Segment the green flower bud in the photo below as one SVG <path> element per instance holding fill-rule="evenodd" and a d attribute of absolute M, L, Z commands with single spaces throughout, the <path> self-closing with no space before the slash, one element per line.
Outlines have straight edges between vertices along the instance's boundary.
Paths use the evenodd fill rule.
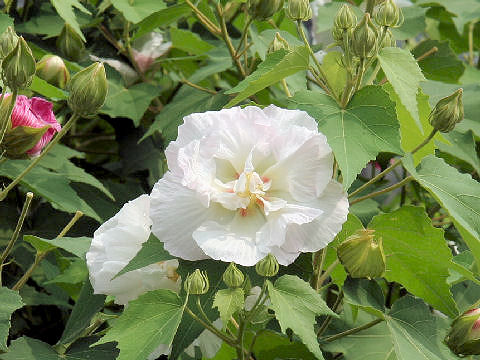
<path fill-rule="evenodd" d="M 104 103 L 108 89 L 108 84 L 104 67 L 101 63 L 96 62 L 73 76 L 68 86 L 70 93 L 68 100 L 68 104 L 73 111 L 79 115 L 90 115 L 96 113 Z"/>
<path fill-rule="evenodd" d="M 352 36 L 352 49 L 354 54 L 360 58 L 367 58 L 371 57 L 375 54 L 378 32 L 375 26 L 370 20 L 370 16 L 367 12 L 361 22 L 357 25 L 353 31 Z"/>
<path fill-rule="evenodd" d="M 68 59 L 73 61 L 77 61 L 81 58 L 85 48 L 83 41 L 79 35 L 66 23 L 57 39 L 56 45 L 59 51 Z"/>
<path fill-rule="evenodd" d="M 186 292 L 195 295 L 201 295 L 207 293 L 209 289 L 209 281 L 206 272 L 202 272 L 198 269 L 196 269 L 195 272 L 189 275 L 188 276 L 184 284 L 184 288 Z"/>
<path fill-rule="evenodd" d="M 388 47 L 394 47 L 395 45 L 395 40 L 394 40 L 392 32 L 391 33 L 390 29 L 387 29 L 385 33 L 385 35 L 382 41 L 381 48 Z"/>
<path fill-rule="evenodd" d="M 374 278 L 381 277 L 384 275 L 386 268 L 386 261 L 383 249 L 381 237 L 378 241 L 375 241 L 373 234 L 374 230 L 368 230 L 362 229 L 349 237 L 337 247 L 337 253 L 338 258 L 352 278 Z"/>
<path fill-rule="evenodd" d="M 284 0 L 248 0 L 248 10 L 251 17 L 257 20 L 265 20 L 271 17 L 283 7 Z"/>
<path fill-rule="evenodd" d="M 309 0 L 289 0 L 288 3 L 287 13 L 289 17 L 293 20 L 298 21 L 306 21 L 312 18 L 312 10 L 310 5 Z"/>
<path fill-rule="evenodd" d="M 6 30 L 0 37 L 0 60 L 3 60 L 16 46 L 19 38 L 11 26 L 9 26 Z"/>
<path fill-rule="evenodd" d="M 59 56 L 53 55 L 46 55 L 37 63 L 36 70 L 37 76 L 51 84 L 55 86 L 59 87 L 63 89 L 66 85 L 70 79 L 70 74 L 68 70 L 65 65 L 64 61 Z"/>
<path fill-rule="evenodd" d="M 379 26 L 392 27 L 397 27 L 401 26 L 404 20 L 403 14 L 401 10 L 395 3 L 393 0 L 385 0 L 377 7 L 374 13 L 374 17 L 375 21 Z"/>
<path fill-rule="evenodd" d="M 15 48 L 5 57 L 2 63 L 2 73 L 4 82 L 11 90 L 17 90 L 28 87 L 31 83 L 35 74 L 35 60 L 29 47 L 23 37 L 20 37 Z"/>
<path fill-rule="evenodd" d="M 444 341 L 454 353 L 458 355 L 480 355 L 480 308 L 470 310 L 459 316 L 452 322 L 450 330 Z"/>
<path fill-rule="evenodd" d="M 461 122 L 464 117 L 464 109 L 462 99 L 463 90 L 464 89 L 460 88 L 452 94 L 438 101 L 434 108 L 430 114 L 429 119 L 431 126 L 441 132 L 447 133 L 454 129 L 457 123 Z"/>
<path fill-rule="evenodd" d="M 237 288 L 242 286 L 244 282 L 245 278 L 243 274 L 236 266 L 233 262 L 227 267 L 227 268 L 224 273 L 222 278 L 225 284 L 230 288 Z"/>
<path fill-rule="evenodd" d="M 270 53 L 283 49 L 289 51 L 290 49 L 288 42 L 281 36 L 279 32 L 277 32 L 273 40 L 270 44 L 268 49 L 268 53 Z"/>
<path fill-rule="evenodd" d="M 350 6 L 344 4 L 339 10 L 336 15 L 334 21 L 334 27 L 339 29 L 346 30 L 354 28 L 357 24 L 357 18 L 355 14 L 352 10 Z"/>
<path fill-rule="evenodd" d="M 270 254 L 268 254 L 268 255 L 257 263 L 255 267 L 257 274 L 263 277 L 270 277 L 274 276 L 278 273 L 279 269 L 279 265 L 274 255 Z"/>

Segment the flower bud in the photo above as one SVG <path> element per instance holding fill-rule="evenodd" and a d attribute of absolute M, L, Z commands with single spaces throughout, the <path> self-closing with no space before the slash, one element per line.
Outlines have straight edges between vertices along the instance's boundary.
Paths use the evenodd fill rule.
<path fill-rule="evenodd" d="M 344 4 L 339 10 L 336 15 L 334 21 L 334 27 L 339 29 L 346 30 L 354 28 L 357 24 L 357 18 L 350 6 Z"/>
<path fill-rule="evenodd" d="M 222 278 L 223 278 L 224 283 L 230 288 L 237 288 L 242 286 L 244 282 L 245 278 L 242 272 L 236 267 L 235 263 L 232 262 L 227 268 L 224 273 Z"/>
<path fill-rule="evenodd" d="M 184 284 L 184 288 L 187 293 L 195 295 L 201 295 L 207 293 L 209 289 L 209 281 L 206 272 L 202 272 L 197 268 L 194 273 L 190 274 L 187 278 Z"/>
<path fill-rule="evenodd" d="M 404 20 L 403 14 L 400 8 L 395 4 L 394 0 L 385 0 L 378 6 L 374 13 L 374 17 L 375 21 L 379 26 L 392 27 L 396 27 L 401 26 Z"/>
<path fill-rule="evenodd" d="M 271 17 L 283 7 L 284 0 L 248 0 L 248 10 L 251 17 L 257 20 L 265 20 Z"/>
<path fill-rule="evenodd" d="M 376 242 L 373 234 L 374 230 L 369 230 L 363 229 L 350 236 L 338 246 L 337 251 L 338 258 L 352 278 L 374 278 L 381 277 L 384 275 L 386 268 L 386 262 L 381 238 Z"/>
<path fill-rule="evenodd" d="M 108 89 L 108 84 L 104 67 L 101 63 L 96 62 L 73 76 L 68 86 L 70 93 L 68 100 L 68 104 L 73 111 L 79 115 L 90 115 L 96 113 L 104 103 Z"/>
<path fill-rule="evenodd" d="M 270 44 L 268 49 L 268 53 L 270 53 L 283 49 L 289 51 L 290 49 L 288 42 L 281 36 L 279 32 L 277 32 L 273 40 Z"/>
<path fill-rule="evenodd" d="M 28 87 L 31 83 L 35 74 L 35 60 L 29 47 L 23 37 L 20 37 L 15 48 L 5 57 L 2 63 L 2 73 L 4 82 L 11 90 L 17 90 Z"/>
<path fill-rule="evenodd" d="M 464 111 L 462 99 L 463 90 L 464 89 L 460 88 L 452 94 L 438 101 L 438 102 L 430 114 L 429 119 L 431 126 L 441 132 L 447 133 L 454 129 L 457 123 L 463 120 L 464 115 Z"/>
<path fill-rule="evenodd" d="M 352 36 L 352 47 L 353 53 L 357 56 L 361 58 L 367 58 L 371 57 L 375 54 L 378 32 L 375 26 L 370 20 L 370 16 L 367 12 L 361 22 L 357 25 L 353 31 Z"/>
<path fill-rule="evenodd" d="M 255 267 L 257 274 L 263 277 L 270 277 L 274 276 L 278 273 L 279 269 L 279 265 L 274 255 L 270 254 L 268 254 L 268 255 L 257 263 Z"/>
<path fill-rule="evenodd" d="M 293 20 L 298 21 L 306 21 L 312 18 L 312 10 L 310 5 L 309 0 L 289 0 L 288 3 L 287 13 L 289 17 Z"/>
<path fill-rule="evenodd" d="M 56 45 L 59 51 L 67 58 L 73 61 L 79 61 L 85 49 L 83 41 L 79 35 L 66 23 L 57 39 Z"/>
<path fill-rule="evenodd" d="M 388 47 L 394 47 L 395 45 L 395 40 L 394 40 L 392 32 L 391 33 L 390 29 L 387 29 L 385 33 L 385 35 L 382 41 L 381 48 Z"/>
<path fill-rule="evenodd" d="M 64 61 L 59 56 L 53 55 L 46 55 L 37 63 L 36 70 L 37 76 L 51 84 L 55 86 L 59 87 L 63 89 L 66 85 L 70 78 L 70 74 L 68 70 L 65 65 Z"/>
<path fill-rule="evenodd" d="M 9 26 L 6 30 L 0 37 L 0 60 L 3 60 L 16 46 L 19 38 L 11 26 Z"/>
<path fill-rule="evenodd" d="M 444 341 L 455 354 L 464 356 L 469 355 L 480 355 L 480 308 L 470 310 L 459 316 L 452 322 L 450 330 Z"/>

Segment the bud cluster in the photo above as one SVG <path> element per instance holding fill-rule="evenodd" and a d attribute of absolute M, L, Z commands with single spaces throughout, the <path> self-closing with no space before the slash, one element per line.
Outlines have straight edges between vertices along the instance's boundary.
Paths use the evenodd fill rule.
<path fill-rule="evenodd" d="M 193 273 L 188 276 L 184 283 L 184 288 L 187 293 L 194 295 L 202 295 L 207 293 L 209 289 L 209 281 L 206 272 L 202 272 L 197 268 Z"/>
<path fill-rule="evenodd" d="M 307 21 L 312 18 L 312 9 L 310 5 L 309 0 L 289 0 L 288 2 L 287 13 L 290 18 L 295 21 Z"/>
<path fill-rule="evenodd" d="M 289 51 L 290 47 L 287 41 L 277 32 L 273 40 L 270 44 L 267 53 L 270 53 L 284 49 L 285 50 Z"/>
<path fill-rule="evenodd" d="M 377 39 L 379 34 L 377 28 L 372 22 L 368 13 L 365 13 L 364 17 L 360 23 L 353 29 L 352 36 L 351 44 L 353 54 L 361 59 L 364 58 L 369 58 L 375 55 L 377 48 Z"/>
<path fill-rule="evenodd" d="M 241 287 L 244 283 L 245 278 L 243 273 L 239 270 L 233 262 L 227 267 L 222 277 L 223 280 L 226 285 L 230 288 L 237 288 Z"/>
<path fill-rule="evenodd" d="M 374 17 L 375 21 L 379 26 L 386 27 L 398 27 L 402 25 L 404 21 L 403 13 L 399 7 L 395 4 L 394 0 L 385 0 L 375 9 L 374 13 Z"/>
<path fill-rule="evenodd" d="M 270 254 L 268 254 L 268 255 L 257 263 L 255 267 L 257 274 L 263 277 L 272 277 L 276 275 L 278 273 L 279 269 L 279 264 L 274 255 Z"/>

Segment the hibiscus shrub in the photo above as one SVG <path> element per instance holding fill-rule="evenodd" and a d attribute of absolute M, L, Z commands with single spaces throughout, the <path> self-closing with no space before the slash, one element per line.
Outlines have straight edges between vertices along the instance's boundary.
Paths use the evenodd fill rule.
<path fill-rule="evenodd" d="M 202 360 L 365 359 L 445 360 L 480 355 L 480 120 L 476 114 L 480 99 L 479 0 L 399 0 L 3 0 L 0 21 L 1 96 L 0 109 L 0 360 L 109 359 L 131 360 L 162 359 Z"/>

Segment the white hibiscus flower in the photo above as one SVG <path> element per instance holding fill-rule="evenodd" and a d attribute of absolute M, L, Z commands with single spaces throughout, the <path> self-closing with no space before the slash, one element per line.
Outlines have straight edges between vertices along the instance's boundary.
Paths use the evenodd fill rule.
<path fill-rule="evenodd" d="M 161 180 L 156 183 L 152 191 L 150 213 L 153 222 L 152 232 L 164 242 L 165 249 L 175 256 L 189 260 L 197 260 L 209 258 L 251 266 L 270 253 L 276 256 L 280 264 L 289 265 L 303 252 L 313 252 L 325 247 L 340 230 L 347 217 L 348 201 L 342 186 L 332 179 L 333 155 L 325 136 L 318 132 L 316 121 L 304 112 L 297 110 L 285 110 L 272 105 L 262 110 L 257 107 L 236 108 L 190 115 L 184 118 L 184 124 L 179 127 L 177 140 L 169 144 L 166 153 L 169 170 Z"/>
<path fill-rule="evenodd" d="M 164 288 L 179 291 L 180 280 L 176 272 L 178 265 L 178 260 L 170 260 L 152 265 L 126 273 L 114 279 L 112 278 L 129 263 L 141 248 L 143 243 L 147 241 L 150 235 L 150 227 L 152 222 L 149 216 L 150 200 L 148 195 L 143 195 L 138 198 L 125 204 L 119 212 L 96 230 L 89 250 L 86 255 L 87 265 L 89 270 L 90 280 L 95 294 L 115 295 L 115 303 L 124 305 L 148 291 Z"/>

